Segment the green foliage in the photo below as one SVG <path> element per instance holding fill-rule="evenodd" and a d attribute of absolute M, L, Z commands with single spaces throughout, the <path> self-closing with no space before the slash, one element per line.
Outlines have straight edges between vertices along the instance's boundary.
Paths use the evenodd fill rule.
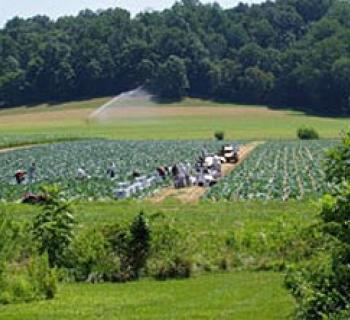
<path fill-rule="evenodd" d="M 216 131 L 214 134 L 214 136 L 217 141 L 221 141 L 224 140 L 225 136 L 225 133 L 222 131 Z"/>
<path fill-rule="evenodd" d="M 142 211 L 136 216 L 128 228 L 117 225 L 106 226 L 103 231 L 106 241 L 111 249 L 112 255 L 118 257 L 120 266 L 118 273 L 115 273 L 114 278 L 115 281 L 127 281 L 139 279 L 142 270 L 145 268 L 147 260 L 149 257 L 150 252 L 151 230 L 147 219 Z"/>
<path fill-rule="evenodd" d="M 0 279 L 0 303 L 5 304 L 23 302 L 28 302 L 45 299 L 53 299 L 57 290 L 57 278 L 55 270 L 51 269 L 49 266 L 47 256 L 33 256 L 25 260 L 19 262 L 15 261 L 8 262 L 6 269 Z"/>
<path fill-rule="evenodd" d="M 158 214 L 152 218 L 152 235 L 150 252 L 150 256 L 147 265 L 147 272 L 157 280 L 163 280 L 177 278 L 188 278 L 192 275 L 194 267 L 194 263 L 190 246 L 194 244 L 189 241 L 190 236 L 183 230 L 179 231 L 174 220 L 166 218 L 164 215 Z"/>
<path fill-rule="evenodd" d="M 9 215 L 0 211 L 0 304 L 6 304 L 20 302 L 27 302 L 35 300 L 48 299 L 52 299 L 56 293 L 57 285 L 57 280 L 55 271 L 50 269 L 48 264 L 48 260 L 45 255 L 41 257 L 37 255 L 29 238 L 28 229 L 24 226 L 18 223 L 13 222 Z"/>
<path fill-rule="evenodd" d="M 16 239 L 18 239 L 20 235 L 20 228 L 12 221 L 11 221 L 6 213 L 0 210 L 0 278 L 3 272 L 7 262 L 11 260 L 14 256 L 17 249 L 17 244 Z"/>
<path fill-rule="evenodd" d="M 146 266 L 146 262 L 149 255 L 150 248 L 151 232 L 148 221 L 143 212 L 141 212 L 133 221 L 130 227 L 130 238 L 128 244 L 127 257 L 129 268 L 130 275 L 131 279 L 139 279 L 141 270 Z"/>
<path fill-rule="evenodd" d="M 297 130 L 297 137 L 301 140 L 315 140 L 319 139 L 319 135 L 315 129 L 307 127 L 302 127 Z"/>
<path fill-rule="evenodd" d="M 91 229 L 89 228 L 81 231 L 73 240 L 69 247 L 66 251 L 64 257 L 64 268 L 68 269 L 70 274 L 75 281 L 86 281 L 91 282 L 114 281 L 118 279 L 120 270 L 120 265 L 119 258 L 112 249 L 102 230 Z"/>
<path fill-rule="evenodd" d="M 170 259 L 166 261 L 160 261 L 157 267 L 157 271 L 155 275 L 154 274 L 155 279 L 159 280 L 176 279 L 180 279 L 187 278 L 191 277 L 193 270 L 193 262 L 189 260 L 186 260 L 180 257 L 175 257 L 174 260 Z"/>
<path fill-rule="evenodd" d="M 72 214 L 71 202 L 68 201 L 62 198 L 58 186 L 51 186 L 43 187 L 42 190 L 45 195 L 46 200 L 42 206 L 42 210 L 35 218 L 33 224 L 33 238 L 37 241 L 39 248 L 39 252 L 42 254 L 47 253 L 50 266 L 52 267 L 61 265 L 64 252 L 72 241 L 74 237 L 74 228 L 75 220 Z"/>
<path fill-rule="evenodd" d="M 154 81 L 153 86 L 155 91 L 159 94 L 160 98 L 171 99 L 177 100 L 183 98 L 186 94 L 189 84 L 187 76 L 187 72 L 185 62 L 181 58 L 171 55 L 165 63 L 160 65 L 157 76 Z"/>
<path fill-rule="evenodd" d="M 348 273 L 348 269 L 350 253 L 350 240 L 348 230 L 349 217 L 350 185 L 346 185 L 340 189 L 336 195 L 325 195 L 322 201 L 322 209 L 321 214 L 323 233 L 323 241 L 327 240 L 327 245 L 314 252 L 314 257 L 309 261 L 301 264 L 290 270 L 287 280 L 287 285 L 298 301 L 298 317 L 301 319 L 332 319 L 337 317 L 348 308 L 350 301 L 348 294 L 350 286 L 350 279 Z"/>
<path fill-rule="evenodd" d="M 345 180 L 350 181 L 350 161 L 349 163 L 350 155 L 350 131 L 344 135 L 341 145 L 340 143 L 335 147 L 329 150 L 326 157 L 324 167 L 325 165 L 325 172 L 327 181 L 335 184 L 339 184 Z"/>

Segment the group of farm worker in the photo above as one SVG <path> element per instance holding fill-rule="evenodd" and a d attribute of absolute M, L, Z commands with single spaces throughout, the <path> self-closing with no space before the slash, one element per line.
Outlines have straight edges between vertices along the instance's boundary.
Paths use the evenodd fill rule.
<path fill-rule="evenodd" d="M 35 181 L 37 173 L 37 167 L 35 162 L 32 162 L 28 170 L 19 169 L 16 171 L 14 176 L 17 184 L 19 185 L 25 183 L 23 182 L 28 181 L 28 183 L 31 183 Z M 89 179 L 90 177 L 87 172 L 87 171 L 83 165 L 82 167 L 78 168 L 76 175 L 76 179 L 81 180 Z M 107 170 L 107 176 L 113 180 L 116 176 L 116 166 L 114 162 L 112 162 L 110 166 Z"/>
<path fill-rule="evenodd" d="M 193 168 L 189 163 L 185 164 L 181 163 L 170 166 L 160 166 L 156 168 L 155 173 L 152 177 L 159 180 L 164 180 L 168 177 L 172 178 L 175 188 L 182 188 L 195 185 L 202 186 L 210 186 L 216 183 L 217 179 L 221 178 L 221 158 L 217 155 L 210 155 L 205 146 L 202 150 L 195 166 Z M 27 179 L 29 184 L 35 181 L 37 172 L 37 167 L 35 162 L 32 162 L 28 170 L 17 170 L 15 174 L 16 184 L 23 184 Z M 117 179 L 117 165 L 111 161 L 106 171 L 107 177 L 112 180 Z M 84 166 L 77 168 L 75 179 L 79 180 L 87 180 L 91 178 Z M 139 170 L 133 170 L 131 177 L 133 180 L 141 177 Z"/>
<path fill-rule="evenodd" d="M 37 167 L 35 162 L 32 162 L 28 170 L 19 169 L 16 171 L 14 176 L 17 184 L 19 185 L 24 183 L 24 182 L 28 181 L 28 183 L 31 183 L 35 181 L 37 174 Z M 86 180 L 91 178 L 85 166 L 80 166 L 77 170 L 75 178 L 78 180 Z M 115 163 L 113 162 L 112 161 L 106 171 L 106 173 L 107 177 L 113 180 L 117 177 L 117 167 Z M 132 173 L 133 178 L 140 176 L 140 174 L 137 170 Z"/>
<path fill-rule="evenodd" d="M 158 167 L 157 172 L 159 176 L 164 179 L 169 175 L 173 179 L 174 187 L 177 188 L 182 188 L 189 187 L 194 185 L 206 187 L 215 184 L 217 180 L 221 177 L 221 173 L 222 163 L 220 157 L 217 155 L 212 155 L 208 152 L 206 148 L 204 147 L 194 167 L 192 167 L 190 163 L 185 164 L 181 163 L 172 165 L 171 167 Z"/>

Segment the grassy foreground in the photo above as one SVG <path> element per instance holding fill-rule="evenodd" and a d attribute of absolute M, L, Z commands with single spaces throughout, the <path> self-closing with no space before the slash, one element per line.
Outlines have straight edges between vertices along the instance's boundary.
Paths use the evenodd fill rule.
<path fill-rule="evenodd" d="M 80 202 L 75 205 L 75 215 L 79 225 L 88 227 L 114 223 L 128 223 L 142 210 L 149 216 L 155 214 L 160 214 L 172 219 L 179 228 L 189 229 L 196 233 L 205 231 L 219 234 L 225 231 L 244 229 L 248 227 L 257 232 L 262 230 L 268 228 L 270 224 L 274 224 L 282 220 L 286 222 L 291 222 L 302 225 L 311 223 L 318 211 L 318 207 L 315 202 L 306 200 L 301 201 L 297 200 L 291 200 L 287 202 L 275 201 L 253 201 L 231 202 L 222 201 L 218 202 L 203 201 L 198 204 L 183 204 L 174 200 L 168 200 L 162 203 L 155 204 L 147 201 L 129 200 L 124 201 L 112 202 Z M 12 214 L 15 219 L 27 221 L 31 219 L 37 212 L 39 207 L 27 205 L 15 204 L 0 204 L 0 209 Z"/>
<path fill-rule="evenodd" d="M 295 139 L 297 128 L 305 125 L 314 127 L 320 134 L 322 138 L 338 138 L 340 131 L 346 129 L 349 123 L 349 118 L 333 118 L 309 116 L 299 112 L 284 110 L 273 110 L 263 106 L 243 106 L 232 104 L 222 104 L 194 99 L 187 99 L 180 103 L 147 105 L 142 107 L 142 111 L 137 107 L 125 107 L 115 112 L 112 121 L 103 124 L 87 121 L 91 113 L 109 99 L 101 98 L 90 100 L 60 104 L 55 106 L 41 105 L 29 108 L 23 107 L 0 111 L 0 134 L 8 134 L 23 135 L 43 133 L 51 135 L 60 135 L 68 133 L 72 136 L 97 137 L 123 139 L 212 139 L 214 131 L 220 130 L 225 131 L 227 139 Z"/>
<path fill-rule="evenodd" d="M 233 273 L 206 275 L 187 280 L 160 282 L 145 280 L 138 282 L 123 284 L 101 284 L 97 285 L 81 284 L 62 285 L 56 298 L 52 301 L 47 301 L 30 304 L 15 305 L 0 307 L 0 319 L 13 320 L 23 320 L 90 319 L 213 319 L 258 320 L 287 319 L 293 311 L 293 300 L 282 286 L 283 278 L 281 274 L 265 272 L 237 272 Z"/>
<path fill-rule="evenodd" d="M 187 280 L 161 282 L 149 279 L 123 284 L 61 284 L 56 298 L 51 301 L 43 301 L 36 303 L 4 306 L 0 307 L 0 319 L 52 320 L 65 319 L 215 319 L 256 320 L 287 319 L 294 311 L 294 301 L 283 286 L 283 274 L 277 272 L 253 271 L 257 269 L 264 270 L 268 262 L 274 263 L 288 258 L 289 247 L 284 247 L 283 236 L 288 238 L 289 231 L 295 238 L 295 225 L 299 228 L 313 222 L 318 209 L 313 201 L 290 201 L 286 202 L 274 201 L 264 202 L 258 201 L 236 202 L 201 202 L 197 204 L 183 204 L 172 200 L 159 204 L 142 201 L 126 201 L 101 203 L 95 202 L 89 203 L 81 202 L 76 205 L 76 215 L 80 228 L 93 228 L 108 223 L 129 223 L 142 208 L 147 215 L 160 214 L 172 220 L 176 228 L 190 235 L 196 252 L 213 267 L 218 253 L 232 231 L 238 240 L 236 250 L 243 256 L 248 257 L 248 261 L 240 267 L 249 271 L 243 271 L 239 268 L 223 273 L 200 273 Z M 15 204 L 1 204 L 0 209 L 9 213 L 19 220 L 30 221 L 39 207 Z M 277 242 L 270 243 L 271 238 L 280 238 L 279 231 L 282 236 L 281 248 Z M 250 249 L 242 244 L 248 241 Z M 260 243 L 264 237 L 266 242 Z"/>

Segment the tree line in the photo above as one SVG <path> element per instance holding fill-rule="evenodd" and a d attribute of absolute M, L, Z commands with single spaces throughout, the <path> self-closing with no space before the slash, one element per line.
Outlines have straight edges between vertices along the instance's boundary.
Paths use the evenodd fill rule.
<path fill-rule="evenodd" d="M 230 9 L 223 9 L 217 4 L 203 4 L 196 0 L 181 0 L 165 11 L 143 12 L 132 18 L 128 11 L 119 8 L 97 11 L 84 10 L 76 16 L 62 17 L 54 21 L 45 16 L 37 16 L 27 19 L 16 17 L 8 21 L 0 33 L 0 107 L 23 104 L 116 94 L 143 85 L 149 88 L 164 99 L 178 99 L 188 96 L 243 103 L 299 107 L 313 112 L 342 115 L 350 112 L 350 2 L 340 0 L 278 0 L 252 5 L 240 4 Z"/>

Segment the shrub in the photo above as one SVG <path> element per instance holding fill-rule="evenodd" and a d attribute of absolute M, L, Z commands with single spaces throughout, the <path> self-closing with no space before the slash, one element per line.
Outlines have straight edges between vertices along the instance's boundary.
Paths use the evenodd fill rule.
<path fill-rule="evenodd" d="M 4 212 L 0 212 L 0 277 L 5 268 L 7 262 L 11 260 L 14 257 L 16 249 L 18 245 L 18 239 L 20 235 L 20 228 L 13 221 L 9 219 L 8 215 Z"/>
<path fill-rule="evenodd" d="M 349 163 L 350 155 L 350 131 L 343 136 L 342 142 L 334 148 L 330 149 L 327 153 L 325 164 L 325 172 L 327 181 L 335 184 L 339 184 L 343 181 L 350 180 L 350 161 Z"/>
<path fill-rule="evenodd" d="M 81 231 L 75 238 L 66 252 L 64 258 L 64 266 L 69 270 L 69 274 L 73 276 L 74 280 L 79 281 L 97 282 L 108 281 L 116 281 L 119 277 L 120 268 L 119 257 L 115 255 L 110 244 L 109 244 L 102 231 L 87 229 L 88 230 Z"/>
<path fill-rule="evenodd" d="M 193 269 L 193 264 L 191 260 L 187 258 L 177 256 L 173 259 L 169 259 L 165 261 L 160 261 L 155 268 L 155 272 L 154 277 L 158 280 L 176 279 L 187 278 L 191 277 Z"/>
<path fill-rule="evenodd" d="M 47 253 L 48 255 L 49 263 L 51 267 L 60 266 L 62 265 L 62 257 L 65 251 L 74 238 L 74 228 L 75 220 L 72 214 L 72 210 L 70 202 L 60 197 L 59 189 L 55 186 L 50 187 L 44 187 L 43 190 L 46 196 L 46 200 L 40 213 L 35 217 L 33 225 L 33 234 L 34 238 L 38 243 L 40 254 Z"/>
<path fill-rule="evenodd" d="M 128 250 L 127 255 L 129 263 L 131 275 L 131 279 L 139 279 L 141 269 L 145 267 L 147 259 L 149 255 L 150 247 L 150 240 L 151 232 L 149 227 L 147 219 L 142 211 L 134 220 L 130 227 L 130 239 L 128 245 Z"/>
<path fill-rule="evenodd" d="M 315 261 L 311 260 L 308 266 L 302 265 L 287 278 L 287 284 L 291 291 L 298 301 L 298 314 L 300 319 L 312 319 L 337 318 L 340 313 L 347 309 L 350 304 L 349 292 L 350 288 L 350 277 L 349 273 L 350 257 L 349 217 L 350 207 L 350 183 L 339 188 L 338 194 L 330 195 L 325 195 L 322 201 L 322 210 L 320 216 L 322 220 L 323 233 L 323 237 L 328 239 L 330 246 L 319 252 L 321 258 Z M 328 261 L 325 259 L 329 257 Z"/>
<path fill-rule="evenodd" d="M 215 139 L 218 141 L 223 141 L 225 137 L 225 133 L 222 131 L 216 131 L 214 134 Z"/>
<path fill-rule="evenodd" d="M 33 256 L 21 261 L 12 261 L 8 262 L 0 278 L 0 303 L 5 304 L 23 302 L 28 302 L 45 299 L 53 299 L 57 290 L 57 278 L 55 270 L 51 269 L 49 266 L 47 256 Z"/>
<path fill-rule="evenodd" d="M 115 255 L 119 257 L 120 265 L 119 281 L 129 281 L 138 279 L 142 270 L 145 266 L 150 252 L 151 232 L 147 219 L 142 211 L 134 220 L 128 228 L 124 228 L 118 225 L 110 226 L 104 228 L 104 234 Z"/>
<path fill-rule="evenodd" d="M 319 139 L 319 135 L 315 129 L 308 127 L 302 127 L 297 130 L 297 137 L 301 140 L 315 140 Z"/>

